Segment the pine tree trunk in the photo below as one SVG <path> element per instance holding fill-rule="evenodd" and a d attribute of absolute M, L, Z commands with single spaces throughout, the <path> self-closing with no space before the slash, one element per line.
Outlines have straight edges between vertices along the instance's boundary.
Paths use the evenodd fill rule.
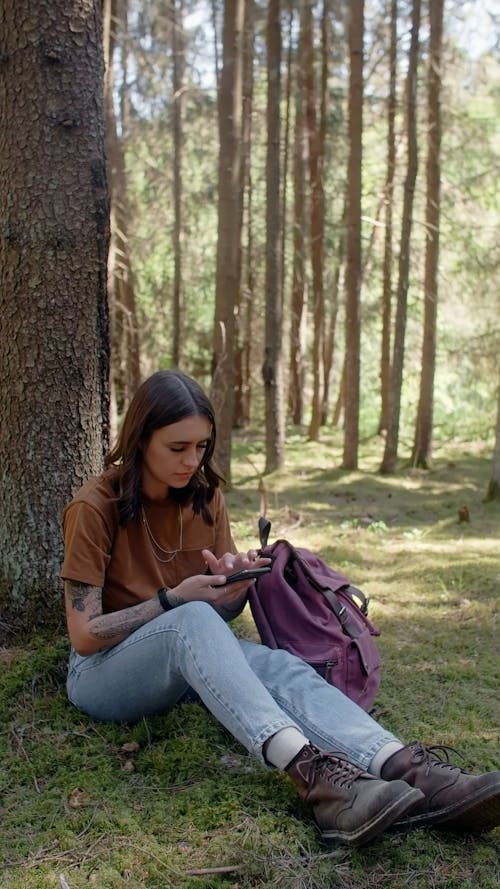
<path fill-rule="evenodd" d="M 230 480 L 232 431 L 234 422 L 235 348 L 235 308 L 239 303 L 239 296 L 241 201 L 241 144 L 244 5 L 243 0 L 227 0 L 224 10 L 223 63 L 220 81 L 219 100 L 219 164 L 218 229 L 214 337 L 214 359 L 212 385 L 212 398 L 216 412 L 218 432 L 217 447 L 217 460 L 223 474 Z"/>
<path fill-rule="evenodd" d="M 381 362 L 380 367 L 381 391 L 381 413 L 379 425 L 379 433 L 387 430 L 389 419 L 389 400 L 391 353 L 392 282 L 393 252 L 393 217 L 394 183 L 396 159 L 395 126 L 397 91 L 397 23 L 398 7 L 397 0 L 391 0 L 389 72 L 389 91 L 387 113 L 388 122 L 387 143 L 387 168 L 385 192 L 385 229 L 383 271 L 382 320 Z"/>
<path fill-rule="evenodd" d="M 174 365 L 179 368 L 181 362 L 182 336 L 183 291 L 182 244 L 183 222 L 183 205 L 182 201 L 183 187 L 182 171 L 183 151 L 184 83 L 184 37 L 183 33 L 184 23 L 183 0 L 171 0 L 170 5 L 172 24 L 172 50 L 173 64 L 172 68 L 173 86 L 173 128 L 174 156 L 173 165 L 174 169 L 173 184 L 174 223 L 173 234 L 174 260 L 173 323 L 173 341 L 172 354 Z"/>
<path fill-rule="evenodd" d="M 344 409 L 345 415 L 344 430 L 343 469 L 356 469 L 358 461 L 359 432 L 360 352 L 360 299 L 361 277 L 361 184 L 362 136 L 364 1 L 354 0 L 351 4 L 350 31 L 349 135 L 348 192 L 346 259 L 346 339 L 343 381 L 344 389 Z"/>
<path fill-rule="evenodd" d="M 345 208 L 340 233 L 338 239 L 337 262 L 330 291 L 330 311 L 327 331 L 325 336 L 324 357 L 324 391 L 322 403 L 322 425 L 326 424 L 328 420 L 330 396 L 330 379 L 334 361 L 337 320 L 340 288 L 344 269 L 345 253 Z"/>
<path fill-rule="evenodd" d="M 304 124 L 303 104 L 304 88 L 302 70 L 303 48 L 300 39 L 294 67 L 296 74 L 293 167 L 293 192 L 294 196 L 293 219 L 293 247 L 292 282 L 290 306 L 290 332 L 289 336 L 290 348 L 288 397 L 289 414 L 294 424 L 299 425 L 303 422 L 305 372 L 305 361 L 303 341 L 303 331 L 305 319 L 305 240 L 304 233 L 306 228 L 305 213 L 305 169 L 307 154 L 306 134 Z"/>
<path fill-rule="evenodd" d="M 436 334 L 438 299 L 439 233 L 440 225 L 440 189 L 441 117 L 442 43 L 444 0 L 434 0 L 430 5 L 430 50 L 428 68 L 428 146 L 426 176 L 426 242 L 424 284 L 424 327 L 422 353 L 422 366 L 419 401 L 416 422 L 412 464 L 425 469 L 430 467 L 432 453 L 433 405 L 436 352 Z"/>
<path fill-rule="evenodd" d="M 106 0 L 104 7 L 105 102 L 107 168 L 110 197 L 111 234 L 108 261 L 108 294 L 110 309 L 112 401 L 113 407 L 111 429 L 112 440 L 116 437 L 118 416 L 123 412 L 140 383 L 140 355 L 139 334 L 135 295 L 135 284 L 129 247 L 129 211 L 123 142 L 117 131 L 114 97 L 113 61 L 118 27 L 122 36 L 126 25 L 125 0 Z"/>
<path fill-rule="evenodd" d="M 4 223 L 0 236 L 0 382 L 2 398 L 2 423 L 0 429 L 0 530 L 2 626 L 22 630 L 62 621 L 59 572 L 62 555 L 60 522 L 61 510 L 84 479 L 102 468 L 103 447 L 107 447 L 109 362 L 106 269 L 109 230 L 103 118 L 103 61 L 101 3 L 94 0 L 57 0 L 36 3 L 20 0 L 14 4 L 3 0 L 0 4 L 0 30 L 2 34 L 2 77 L 0 87 L 0 118 L 8 123 L 0 133 L 0 215 Z"/>
<path fill-rule="evenodd" d="M 313 441 L 318 439 L 321 420 L 321 379 L 324 336 L 324 297 L 323 272 L 324 210 L 323 167 L 324 153 L 324 131 L 321 119 L 318 125 L 316 110 L 316 93 L 314 77 L 314 55 L 313 22 L 311 5 L 306 2 L 304 10 L 304 41 L 305 45 L 304 62 L 306 86 L 306 115 L 309 146 L 310 204 L 311 223 L 310 225 L 311 239 L 312 289 L 313 313 L 313 335 L 312 358 L 313 388 L 311 416 L 308 433 L 308 439 Z"/>
<path fill-rule="evenodd" d="M 405 178 L 400 246 L 393 353 L 389 398 L 389 410 L 387 434 L 384 453 L 380 470 L 383 474 L 395 472 L 397 458 L 405 344 L 410 258 L 410 251 L 414 195 L 418 166 L 417 122 L 416 118 L 417 98 L 417 75 L 419 52 L 420 0 L 413 0 L 411 38 L 406 86 L 407 106 L 407 170 Z"/>
<path fill-rule="evenodd" d="M 236 331 L 235 388 L 234 424 L 237 427 L 245 426 L 250 417 L 251 387 L 252 328 L 253 312 L 253 291 L 252 208 L 252 189 L 251 166 L 252 129 L 254 73 L 255 7 L 253 0 L 245 5 L 245 15 L 243 47 L 242 133 L 241 137 L 240 202 L 240 227 L 246 238 L 246 248 L 240 241 L 239 258 L 239 276 L 240 284 Z M 242 285 L 245 278 L 246 286 Z"/>
<path fill-rule="evenodd" d="M 280 0 L 270 0 L 268 5 L 267 28 L 268 71 L 267 122 L 268 141 L 266 163 L 266 321 L 263 375 L 265 394 L 266 440 L 266 472 L 272 472 L 284 463 L 284 425 L 282 363 L 282 303 L 280 273 L 281 226 L 280 221 L 280 71 L 281 49 Z"/>
<path fill-rule="evenodd" d="M 495 442 L 492 463 L 492 471 L 486 494 L 486 501 L 500 500 L 500 379 L 497 394 L 497 410 L 496 429 Z"/>

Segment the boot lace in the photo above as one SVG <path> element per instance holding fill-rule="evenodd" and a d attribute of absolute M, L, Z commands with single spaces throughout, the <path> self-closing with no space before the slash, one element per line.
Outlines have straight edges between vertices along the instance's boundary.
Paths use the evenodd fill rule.
<path fill-rule="evenodd" d="M 308 784 L 313 783 L 316 776 L 320 776 L 329 782 L 338 786 L 349 788 L 356 779 L 362 774 L 364 774 L 363 770 L 350 763 L 339 751 L 317 751 L 314 755 L 309 758 L 307 762 L 303 764 L 307 771 L 307 775 L 304 777 Z"/>
<path fill-rule="evenodd" d="M 458 756 L 462 759 L 465 758 L 455 748 L 445 745 L 432 745 L 428 746 L 424 745 L 419 742 L 414 742 L 409 745 L 412 751 L 414 760 L 425 764 L 427 776 L 430 773 L 431 769 L 436 767 L 442 769 L 457 770 L 463 773 L 464 771 L 461 767 L 455 764 L 450 761 L 450 752 Z"/>

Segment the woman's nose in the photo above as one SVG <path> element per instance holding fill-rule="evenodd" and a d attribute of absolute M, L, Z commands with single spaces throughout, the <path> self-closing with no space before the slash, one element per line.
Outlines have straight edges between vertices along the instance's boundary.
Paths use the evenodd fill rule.
<path fill-rule="evenodd" d="M 184 452 L 184 458 L 183 463 L 190 468 L 197 466 L 199 462 L 199 458 L 196 449 L 195 449 Z"/>

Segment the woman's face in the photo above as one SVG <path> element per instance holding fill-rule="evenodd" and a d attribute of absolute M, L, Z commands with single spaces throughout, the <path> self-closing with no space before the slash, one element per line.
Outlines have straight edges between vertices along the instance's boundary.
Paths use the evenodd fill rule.
<path fill-rule="evenodd" d="M 156 429 L 152 434 L 143 451 L 142 488 L 147 497 L 160 500 L 166 497 L 169 487 L 176 488 L 185 487 L 201 463 L 211 436 L 211 425 L 207 417 L 195 415 L 187 417 L 179 422 Z"/>

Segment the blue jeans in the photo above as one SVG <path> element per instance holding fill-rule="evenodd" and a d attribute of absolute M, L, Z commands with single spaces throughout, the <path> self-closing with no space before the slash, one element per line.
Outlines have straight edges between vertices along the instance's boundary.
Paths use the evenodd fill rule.
<path fill-rule="evenodd" d="M 376 752 L 386 743 L 396 740 L 394 736 L 380 727 L 366 712 L 319 676 L 312 668 L 291 654 L 249 641 L 238 640 L 228 626 L 209 604 L 197 601 L 188 603 L 165 613 L 141 627 L 116 646 L 89 656 L 81 656 L 71 651 L 67 687 L 70 702 L 97 720 L 127 723 L 138 722 L 142 717 L 168 711 L 192 688 L 210 712 L 241 744 L 263 761 L 262 746 L 267 739 L 284 727 L 295 726 L 317 747 L 342 753 L 352 762 L 365 770 Z"/>

